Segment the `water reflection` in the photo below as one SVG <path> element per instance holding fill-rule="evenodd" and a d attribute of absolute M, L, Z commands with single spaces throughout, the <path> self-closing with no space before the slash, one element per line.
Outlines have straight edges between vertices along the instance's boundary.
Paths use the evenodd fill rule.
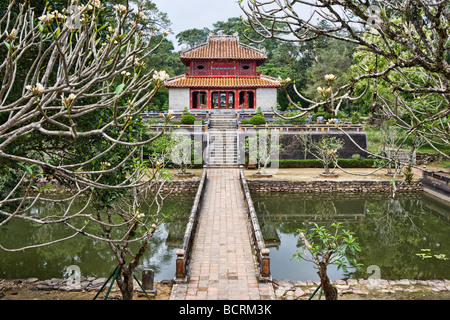
<path fill-rule="evenodd" d="M 328 195 L 254 194 L 253 199 L 265 241 L 271 247 L 271 264 L 273 278 L 287 278 L 293 280 L 318 280 L 317 274 L 311 263 L 293 261 L 292 256 L 301 245 L 297 232 L 299 228 L 307 229 L 314 224 L 327 225 L 333 222 L 342 222 L 345 228 L 354 232 L 359 239 L 362 252 L 355 258 L 366 267 L 359 271 L 352 269 L 345 274 L 335 268 L 330 269 L 330 279 L 363 278 L 367 279 L 370 274 L 365 271 L 369 265 L 378 265 L 381 270 L 381 277 L 387 279 L 448 279 L 450 275 L 450 260 L 422 259 L 416 255 L 423 249 L 429 249 L 435 254 L 444 254 L 450 258 L 450 229 L 449 208 L 434 199 L 421 194 L 404 196 L 393 199 L 384 194 L 366 196 L 356 195 L 330 196 Z"/>
<path fill-rule="evenodd" d="M 87 237 L 79 236 L 72 239 L 46 247 L 31 249 L 24 252 L 10 253 L 0 251 L 0 278 L 21 278 L 36 277 L 42 280 L 53 278 L 62 278 L 68 266 L 73 265 L 80 266 L 82 277 L 108 277 L 118 263 L 107 243 Z M 166 199 L 164 205 L 164 214 L 170 218 L 157 229 L 142 260 L 138 269 L 137 276 L 140 277 L 140 271 L 144 268 L 152 268 L 155 272 L 155 277 L 157 281 L 165 279 L 172 279 L 175 272 L 175 252 L 182 242 L 185 228 L 194 199 L 194 195 L 175 195 Z M 38 226 L 22 220 L 15 220 L 0 228 L 0 237 L 3 244 L 10 248 L 20 247 L 32 243 L 41 243 L 66 236 L 71 233 L 61 225 L 48 225 Z M 58 210 L 64 210 L 63 206 L 57 202 L 53 203 L 47 203 L 32 207 L 31 214 L 50 214 Z M 77 211 L 82 205 L 81 202 L 72 209 Z"/>

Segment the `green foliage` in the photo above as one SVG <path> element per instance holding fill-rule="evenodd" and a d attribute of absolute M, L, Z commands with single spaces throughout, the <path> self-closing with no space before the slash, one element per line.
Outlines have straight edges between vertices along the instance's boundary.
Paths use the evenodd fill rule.
<path fill-rule="evenodd" d="M 303 251 L 298 251 L 292 256 L 300 261 L 303 259 L 314 262 L 318 268 L 320 264 L 328 265 L 331 264 L 337 265 L 338 269 L 343 269 L 344 272 L 347 272 L 347 266 L 352 266 L 358 268 L 363 266 L 350 256 L 361 251 L 358 241 L 353 232 L 343 229 L 341 223 L 332 223 L 330 227 L 320 226 L 314 223 L 314 226 L 309 231 L 301 229 L 297 230 L 305 236 L 304 241 L 305 239 L 309 242 L 309 246 L 304 242 L 302 247 Z"/>
<path fill-rule="evenodd" d="M 351 120 L 352 124 L 360 124 L 360 116 L 359 112 L 356 111 L 352 113 L 352 115 Z"/>
<path fill-rule="evenodd" d="M 251 117 L 249 121 L 249 124 L 256 125 L 261 125 L 266 124 L 266 121 L 264 117 L 259 115 L 254 115 L 256 116 Z"/>
<path fill-rule="evenodd" d="M 191 115 L 190 111 L 186 106 L 183 110 L 182 115 Z"/>
<path fill-rule="evenodd" d="M 443 161 L 442 160 L 441 165 L 447 168 L 450 168 L 450 161 Z"/>
<path fill-rule="evenodd" d="M 183 114 L 181 118 L 181 124 L 187 125 L 191 125 L 195 123 L 196 120 L 195 116 L 194 116 L 190 114 Z"/>
<path fill-rule="evenodd" d="M 209 28 L 204 27 L 206 28 L 200 29 L 195 28 L 191 29 L 185 30 L 177 34 L 176 37 L 177 40 L 179 45 L 185 45 L 190 48 L 201 44 L 206 42 L 208 35 L 210 32 Z"/>
<path fill-rule="evenodd" d="M 304 116 L 298 117 L 293 119 L 285 120 L 285 123 L 295 125 L 302 125 L 306 123 L 306 119 L 307 117 L 305 114 Z M 284 114 L 285 117 L 292 117 L 296 116 L 301 113 L 297 111 L 291 111 Z"/>
<path fill-rule="evenodd" d="M 412 181 L 414 177 L 414 174 L 412 172 L 412 165 L 410 164 L 404 168 L 403 173 L 405 177 L 405 180 L 407 184 L 411 184 Z"/>
<path fill-rule="evenodd" d="M 257 111 L 255 115 L 259 116 L 264 117 L 264 115 L 261 108 L 259 107 L 258 106 Z"/>
<path fill-rule="evenodd" d="M 353 57 L 353 53 L 355 49 L 355 45 L 351 43 L 329 38 L 323 38 L 317 42 L 317 49 L 314 51 L 318 62 L 313 61 L 312 65 L 306 71 L 305 75 L 307 79 L 306 84 L 302 89 L 302 90 L 307 97 L 315 101 L 321 101 L 323 98 L 317 91 L 318 86 L 323 86 L 323 79 L 326 74 L 331 74 L 338 75 L 332 86 L 337 88 L 348 83 L 350 69 L 354 62 Z M 352 107 L 352 104 L 344 105 L 340 108 L 348 113 Z"/>

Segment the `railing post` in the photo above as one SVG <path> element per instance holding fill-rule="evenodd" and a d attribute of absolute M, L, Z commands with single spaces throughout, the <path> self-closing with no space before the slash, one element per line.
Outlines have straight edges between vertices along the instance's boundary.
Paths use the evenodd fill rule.
<path fill-rule="evenodd" d="M 266 248 L 263 248 L 261 251 L 261 277 L 267 278 L 271 276 L 270 269 L 270 249 Z"/>
<path fill-rule="evenodd" d="M 186 269 L 185 250 L 183 249 L 177 249 L 176 254 L 177 258 L 176 259 L 176 278 L 179 279 L 184 279 L 186 276 Z"/>

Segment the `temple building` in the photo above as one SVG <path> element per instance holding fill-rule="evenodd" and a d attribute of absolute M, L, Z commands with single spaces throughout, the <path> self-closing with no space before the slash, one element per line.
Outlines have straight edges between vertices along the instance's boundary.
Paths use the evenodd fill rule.
<path fill-rule="evenodd" d="M 180 58 L 185 65 L 189 67 L 189 71 L 182 75 L 166 80 L 165 86 L 169 89 L 169 109 L 175 111 L 181 111 L 187 108 L 195 110 L 233 109 L 246 110 L 255 110 L 259 108 L 264 111 L 271 111 L 277 105 L 277 90 L 280 86 L 280 82 L 276 79 L 263 75 L 257 71 L 257 67 L 264 63 L 267 58 L 266 54 L 262 51 L 247 45 L 240 43 L 238 35 L 214 35 L 210 34 L 206 43 L 194 47 L 182 52 Z"/>

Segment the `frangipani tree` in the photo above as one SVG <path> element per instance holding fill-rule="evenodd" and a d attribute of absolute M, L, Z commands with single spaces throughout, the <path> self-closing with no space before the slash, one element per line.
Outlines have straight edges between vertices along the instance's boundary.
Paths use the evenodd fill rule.
<path fill-rule="evenodd" d="M 299 261 L 304 260 L 314 263 L 314 267 L 318 269 L 318 274 L 321 282 L 320 285 L 323 289 L 327 300 L 337 300 L 338 296 L 337 290 L 332 284 L 327 273 L 327 269 L 329 265 L 336 265 L 340 269 L 347 271 L 347 266 L 352 266 L 358 268 L 362 266 L 352 255 L 361 250 L 357 239 L 351 231 L 343 229 L 341 223 L 332 223 L 330 227 L 319 226 L 316 224 L 309 230 L 299 230 L 299 236 L 302 242 L 301 250 L 297 251 L 294 255 Z"/>
<path fill-rule="evenodd" d="M 440 147 L 450 144 L 449 102 L 450 92 L 449 27 L 450 9 L 448 1 L 436 0 L 395 0 L 377 1 L 355 0 L 326 0 L 308 1 L 270 0 L 266 1 L 252 0 L 245 1 L 241 0 L 240 5 L 252 30 L 265 39 L 277 39 L 287 42 L 313 42 L 323 37 L 330 38 L 355 44 L 366 54 L 374 57 L 374 63 L 368 68 L 361 69 L 361 73 L 350 78 L 348 84 L 333 90 L 335 102 L 339 103 L 339 98 L 336 94 L 340 91 L 343 97 L 354 91 L 357 85 L 372 86 L 372 115 L 376 112 L 397 120 L 397 124 L 406 130 L 406 139 L 413 135 L 423 139 L 444 157 L 450 158 Z M 390 90 L 379 92 L 377 86 L 378 81 L 384 81 L 389 84 Z M 321 104 L 308 101 L 314 104 L 309 108 L 301 109 L 304 113 L 314 109 Z M 396 99 L 389 99 L 393 92 Z M 385 63 L 377 63 L 383 59 Z M 380 95 L 387 92 L 387 96 Z"/>
<path fill-rule="evenodd" d="M 292 83 L 295 93 L 303 100 L 311 104 L 307 107 L 304 107 L 300 104 L 294 102 L 287 90 L 287 86 L 291 84 L 291 78 L 283 79 L 279 78 L 280 83 L 281 83 L 291 105 L 301 112 L 293 117 L 287 117 L 278 112 L 274 111 L 278 116 L 284 119 L 289 120 L 301 117 L 310 112 L 318 109 L 322 107 L 329 111 L 331 113 L 337 118 L 338 116 L 338 112 L 343 104 L 349 102 L 356 101 L 362 98 L 367 92 L 368 86 L 367 84 L 364 91 L 357 96 L 353 97 L 354 89 L 353 85 L 345 85 L 333 90 L 333 82 L 336 80 L 337 76 L 333 74 L 324 74 L 324 82 L 326 85 L 317 87 L 317 91 L 321 97 L 321 101 L 315 101 L 304 96 L 297 88 L 295 83 Z"/>
<path fill-rule="evenodd" d="M 145 140 L 140 114 L 168 77 L 164 71 L 143 73 L 143 67 L 155 48 L 150 46 L 150 39 L 159 32 L 149 27 L 142 4 L 133 9 L 128 4 L 109 7 L 115 13 L 109 26 L 98 24 L 107 5 L 95 0 L 83 2 L 74 1 L 64 10 L 35 12 L 28 2 L 18 3 L 12 0 L 0 20 L 0 41 L 4 58 L 0 62 L 0 171 L 9 176 L 8 183 L 0 184 L 0 228 L 16 218 L 43 225 L 63 224 L 73 232 L 70 236 L 45 243 L 35 243 L 19 248 L 6 248 L 0 243 L 0 250 L 11 252 L 44 246 L 72 238 L 80 234 L 109 243 L 117 258 L 120 268 L 118 282 L 125 300 L 132 297 L 134 271 L 157 226 L 162 220 L 160 213 L 164 197 L 160 193 L 167 176 L 161 166 L 150 166 L 151 162 L 141 160 L 139 152 L 142 146 L 150 144 L 164 132 Z M 50 216 L 29 215 L 29 211 L 37 201 L 57 201 L 66 204 L 66 210 Z M 57 200 L 45 194 L 58 183 L 71 189 L 71 194 Z M 158 209 L 150 217 L 149 212 L 142 212 L 145 201 Z M 71 210 L 74 201 L 81 201 L 85 204 L 81 210 Z M 86 207 L 95 207 L 96 215 L 84 212 Z M 129 200 L 127 209 L 118 203 L 118 199 Z M 30 66 L 21 77 L 17 75 L 24 65 Z M 131 243 L 138 243 L 137 252 L 131 252 Z M 132 260 L 127 266 L 125 256 Z M 92 223 L 100 226 L 91 229 Z"/>
<path fill-rule="evenodd" d="M 283 147 L 279 140 L 279 130 L 262 129 L 260 130 L 252 131 L 247 139 L 246 144 L 246 150 L 248 153 L 249 158 L 249 162 L 256 162 L 258 170 L 257 174 L 268 175 L 269 173 L 267 170 L 270 161 L 279 159 L 279 153 L 283 151 Z M 271 168 L 277 170 L 278 168 L 276 165 Z"/>

